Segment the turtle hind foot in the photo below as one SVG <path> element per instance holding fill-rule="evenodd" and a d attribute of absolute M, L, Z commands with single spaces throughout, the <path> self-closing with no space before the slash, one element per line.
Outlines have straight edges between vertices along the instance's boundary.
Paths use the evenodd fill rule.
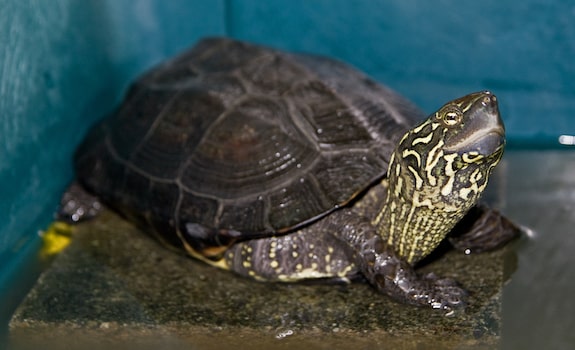
<path fill-rule="evenodd" d="M 466 254 L 479 253 L 496 249 L 521 236 L 522 229 L 504 216 L 496 210 L 480 205 L 471 209 L 461 222 L 455 227 L 448 239 L 452 246 Z"/>
<path fill-rule="evenodd" d="M 63 221 L 70 223 L 75 223 L 93 218 L 102 210 L 102 205 L 97 197 L 87 192 L 81 185 L 76 182 L 72 182 L 68 187 L 61 199 L 59 209 L 57 213 L 57 219 Z"/>

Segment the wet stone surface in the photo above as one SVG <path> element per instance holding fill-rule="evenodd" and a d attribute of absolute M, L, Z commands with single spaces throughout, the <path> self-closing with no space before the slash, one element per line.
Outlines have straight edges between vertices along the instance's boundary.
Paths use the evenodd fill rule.
<path fill-rule="evenodd" d="M 198 348 L 243 347 L 251 349 L 303 345 L 319 348 L 367 347 L 392 344 L 400 348 L 411 348 L 424 343 L 451 347 L 478 345 L 493 346 L 498 342 L 501 324 L 501 287 L 514 264 L 514 256 L 509 248 L 494 252 L 468 256 L 453 250 L 420 269 L 457 279 L 472 295 L 466 311 L 452 314 L 397 304 L 364 283 L 354 283 L 347 285 L 311 283 L 286 284 L 257 282 L 211 267 L 162 247 L 155 241 L 112 213 L 106 212 L 99 219 L 77 226 L 74 241 L 51 265 L 16 312 L 10 324 L 11 339 L 16 344 L 41 340 L 44 345 L 46 340 L 70 342 L 82 339 L 112 343 L 126 341 L 133 345 L 136 340 L 145 344 L 192 344 Z"/>

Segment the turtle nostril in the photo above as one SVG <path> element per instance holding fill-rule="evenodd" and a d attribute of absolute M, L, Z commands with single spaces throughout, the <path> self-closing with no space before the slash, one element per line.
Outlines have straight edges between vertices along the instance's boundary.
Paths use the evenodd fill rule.
<path fill-rule="evenodd" d="M 496 106 L 497 104 L 497 98 L 495 95 L 488 91 L 485 91 L 484 93 L 484 97 L 482 98 L 481 103 L 484 106 Z"/>

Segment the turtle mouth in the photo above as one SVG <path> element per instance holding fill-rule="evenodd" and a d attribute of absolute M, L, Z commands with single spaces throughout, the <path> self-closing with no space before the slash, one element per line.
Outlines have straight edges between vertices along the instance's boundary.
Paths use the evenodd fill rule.
<path fill-rule="evenodd" d="M 488 131 L 476 141 L 475 145 L 476 151 L 483 155 L 488 156 L 500 152 L 503 148 L 505 144 L 505 135 L 503 129 L 499 128 L 495 128 Z"/>
<path fill-rule="evenodd" d="M 462 106 L 466 106 L 465 115 L 461 128 L 450 136 L 446 142 L 446 150 L 456 153 L 463 154 L 474 154 L 486 157 L 500 153 L 505 145 L 505 130 L 503 122 L 500 117 L 497 101 L 496 97 L 488 92 L 482 92 L 469 95 L 461 99 Z"/>
<path fill-rule="evenodd" d="M 496 126 L 473 134 L 454 145 L 450 147 L 446 147 L 446 150 L 463 154 L 472 152 L 480 154 L 486 157 L 502 151 L 505 145 L 505 132 L 503 128 L 499 126 Z"/>

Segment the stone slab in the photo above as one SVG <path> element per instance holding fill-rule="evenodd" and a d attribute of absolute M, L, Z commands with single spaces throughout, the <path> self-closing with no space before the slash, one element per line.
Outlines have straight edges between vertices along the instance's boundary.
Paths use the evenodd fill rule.
<path fill-rule="evenodd" d="M 501 326 L 501 288 L 514 264 L 514 255 L 506 249 L 470 257 L 452 250 L 420 269 L 456 278 L 471 294 L 470 304 L 465 311 L 452 314 L 397 304 L 364 283 L 338 284 L 303 283 L 291 284 L 255 282 L 209 266 L 166 249 L 112 212 L 105 212 L 99 219 L 77 226 L 73 242 L 43 274 L 11 320 L 10 331 L 13 344 L 74 344 L 87 341 L 107 347 L 116 344 L 194 345 L 199 349 L 224 348 L 288 348 L 294 344 L 317 348 L 376 347 L 393 344 L 394 348 L 415 348 L 423 344 L 445 347 L 480 346 L 491 347 L 498 343 Z"/>

